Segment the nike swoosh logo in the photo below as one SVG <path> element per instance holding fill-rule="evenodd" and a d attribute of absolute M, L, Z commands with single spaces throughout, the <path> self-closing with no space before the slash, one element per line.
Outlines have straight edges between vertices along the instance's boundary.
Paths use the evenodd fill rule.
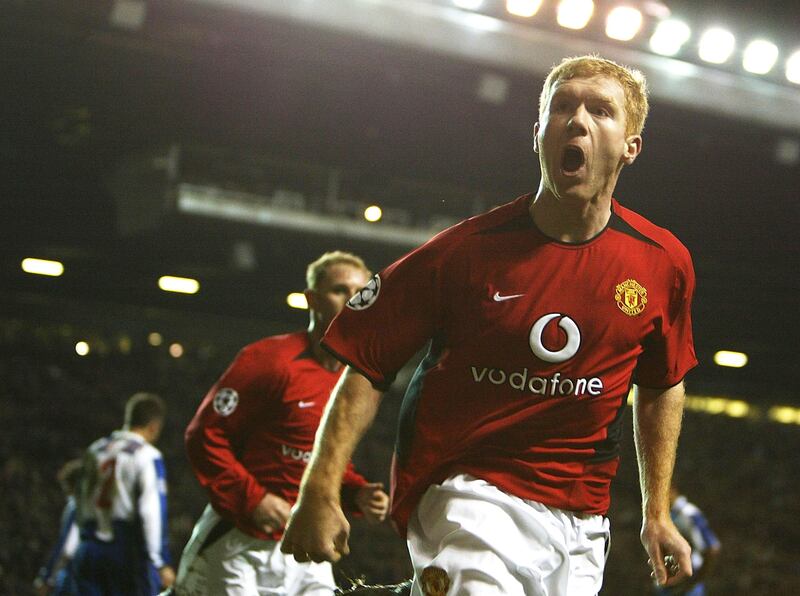
<path fill-rule="evenodd" d="M 302 400 L 297 402 L 299 408 L 307 408 L 312 406 L 316 403 L 313 401 L 302 401 Z"/>
<path fill-rule="evenodd" d="M 512 299 L 517 298 L 524 296 L 524 294 L 518 294 L 502 296 L 497 292 L 496 292 L 493 297 L 494 301 L 499 302 Z"/>

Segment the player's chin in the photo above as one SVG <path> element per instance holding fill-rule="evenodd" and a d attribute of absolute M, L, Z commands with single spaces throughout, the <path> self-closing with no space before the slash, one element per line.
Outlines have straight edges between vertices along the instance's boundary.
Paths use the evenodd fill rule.
<path fill-rule="evenodd" d="M 586 200 L 590 199 L 596 194 L 591 186 L 586 179 L 577 177 L 566 177 L 559 181 L 557 189 L 560 197 L 575 200 Z"/>

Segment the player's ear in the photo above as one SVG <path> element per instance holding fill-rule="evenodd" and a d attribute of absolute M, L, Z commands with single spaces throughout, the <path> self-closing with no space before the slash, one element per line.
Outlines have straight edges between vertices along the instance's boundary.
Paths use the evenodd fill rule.
<path fill-rule="evenodd" d="M 156 418 L 151 420 L 147 425 L 147 429 L 150 436 L 150 442 L 155 443 L 160 436 L 163 429 L 163 419 Z"/>
<path fill-rule="evenodd" d="M 623 155 L 623 163 L 626 165 L 631 165 L 642 151 L 643 141 L 641 135 L 631 135 L 626 139 L 625 148 L 625 152 Z"/>
<path fill-rule="evenodd" d="M 540 127 L 538 120 L 534 125 L 533 132 L 533 148 L 535 153 L 539 153 L 539 149 L 538 134 Z"/>
<path fill-rule="evenodd" d="M 303 293 L 306 298 L 307 303 L 309 309 L 313 310 L 317 310 L 317 293 L 314 289 L 306 288 Z"/>

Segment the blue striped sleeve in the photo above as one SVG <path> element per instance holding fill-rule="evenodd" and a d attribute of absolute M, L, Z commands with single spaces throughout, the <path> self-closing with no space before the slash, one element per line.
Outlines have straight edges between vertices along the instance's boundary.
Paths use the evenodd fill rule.
<path fill-rule="evenodd" d="M 165 564 L 171 564 L 171 556 L 169 550 L 168 521 L 166 470 L 163 459 L 157 457 L 154 461 L 158 486 L 161 529 L 161 547 L 160 551 L 161 557 Z"/>

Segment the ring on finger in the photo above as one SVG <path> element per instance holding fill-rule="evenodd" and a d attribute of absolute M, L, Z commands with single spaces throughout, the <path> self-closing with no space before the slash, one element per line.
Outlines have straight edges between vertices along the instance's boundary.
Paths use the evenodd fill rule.
<path fill-rule="evenodd" d="M 680 570 L 680 565 L 677 561 L 672 555 L 668 555 L 665 559 L 665 563 L 668 572 L 671 577 L 678 574 Z"/>

